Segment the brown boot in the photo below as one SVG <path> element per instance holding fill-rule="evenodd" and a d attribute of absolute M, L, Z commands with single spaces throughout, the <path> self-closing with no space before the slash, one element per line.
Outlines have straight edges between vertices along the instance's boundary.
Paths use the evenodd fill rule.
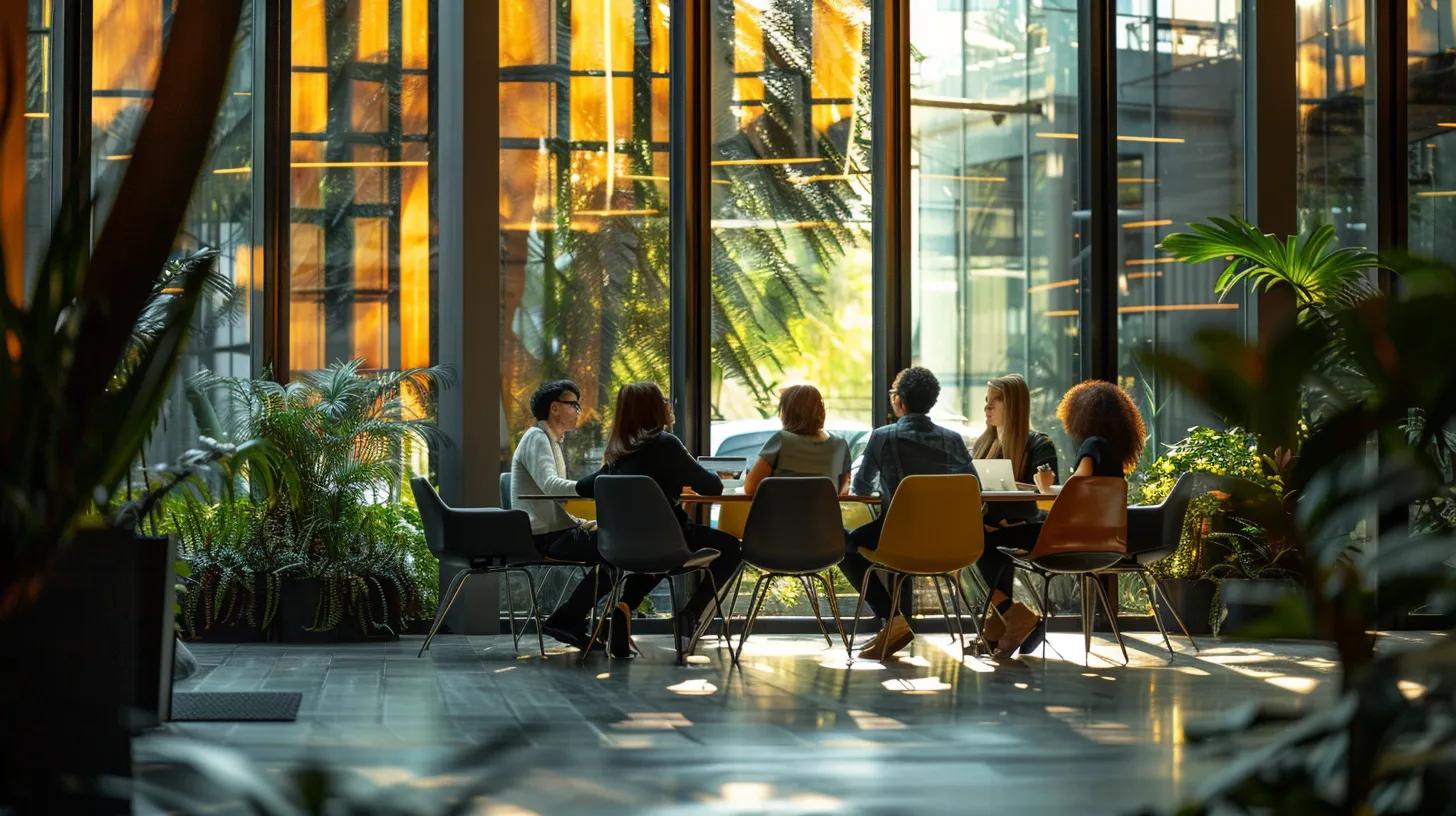
<path fill-rule="evenodd" d="M 1005 614 L 1005 630 L 997 641 L 994 657 L 998 659 L 1007 659 L 1013 656 L 1021 644 L 1036 628 L 1041 619 L 1039 615 L 1024 604 L 1016 603 Z"/>
<path fill-rule="evenodd" d="M 914 636 L 906 619 L 902 616 L 896 615 L 889 620 L 881 631 L 872 642 L 859 653 L 860 658 L 875 660 L 885 660 L 902 649 L 912 641 Z"/>
<path fill-rule="evenodd" d="M 994 649 L 997 643 L 1004 635 L 1006 631 L 1006 623 L 1003 615 L 993 606 L 988 612 L 982 624 L 982 633 L 983 639 L 990 648 Z"/>

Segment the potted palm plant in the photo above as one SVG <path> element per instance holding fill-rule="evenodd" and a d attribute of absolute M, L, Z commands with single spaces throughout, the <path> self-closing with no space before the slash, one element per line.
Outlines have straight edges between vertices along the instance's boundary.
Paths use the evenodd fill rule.
<path fill-rule="evenodd" d="M 211 127 L 227 76 L 242 0 L 188 0 L 177 4 L 154 96 L 109 215 L 94 235 L 85 177 L 77 174 L 64 197 L 30 295 L 23 303 L 0 293 L 0 331 L 7 351 L 0 362 L 0 480 L 0 731 L 8 735 L 0 752 L 0 800 L 23 811 L 123 811 L 127 805 L 102 795 L 90 784 L 101 775 L 130 775 L 129 729 L 122 711 L 135 701 L 143 610 L 155 610 L 157 647 L 171 642 L 169 558 L 128 529 L 105 526 L 91 508 L 108 503 L 140 449 L 165 395 L 203 290 L 204 276 L 189 276 L 168 304 L 154 340 L 132 364 L 123 384 L 115 381 L 131 335 L 169 255 L 209 142 Z M 6 77 L 24 74 L 25 48 L 0 48 L 0 67 Z M 0 123 L 23 115 L 24 94 L 0 94 Z"/>

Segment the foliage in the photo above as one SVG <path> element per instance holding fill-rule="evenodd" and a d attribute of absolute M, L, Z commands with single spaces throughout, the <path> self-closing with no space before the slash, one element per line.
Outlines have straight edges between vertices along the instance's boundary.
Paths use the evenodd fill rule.
<path fill-rule="evenodd" d="M 85 174 L 75 174 L 64 197 L 29 298 L 22 304 L 0 293 L 0 332 L 8 352 L 0 361 L 0 393 L 25 397 L 0 400 L 0 620 L 14 614 L 40 596 L 48 569 L 92 505 L 107 503 L 149 433 L 175 368 L 207 277 L 189 274 L 155 319 L 153 341 L 127 365 L 130 375 L 123 386 L 113 387 L 113 377 L 126 361 L 128 342 L 168 257 L 208 147 L 212 124 L 226 80 L 242 0 L 179 4 L 151 105 L 107 219 L 94 234 Z M 23 115 L 23 98 L 5 98 L 0 121 Z M 24 54 L 4 53 L 4 72 L 21 72 Z M 16 273 L 0 267 L 0 280 Z"/>
<path fill-rule="evenodd" d="M 1424 534 L 1398 521 L 1409 506 L 1450 493 L 1442 481 L 1445 464 L 1432 457 L 1432 442 L 1456 421 L 1456 367 L 1450 366 L 1449 351 L 1456 343 L 1456 270 L 1436 264 L 1397 260 L 1404 284 L 1400 297 L 1381 296 L 1331 306 L 1327 320 L 1293 320 L 1256 347 L 1229 333 L 1205 331 L 1194 336 L 1191 353 L 1152 352 L 1146 357 L 1159 370 L 1215 412 L 1255 433 L 1265 449 L 1288 449 L 1298 439 L 1300 394 L 1326 375 L 1321 364 L 1333 341 L 1365 386 L 1358 400 L 1338 401 L 1313 422 L 1286 481 L 1301 499 L 1294 511 L 1252 519 L 1299 550 L 1305 599 L 1288 602 L 1257 634 L 1271 637 L 1306 626 L 1334 644 L 1341 662 L 1342 693 L 1337 704 L 1315 710 L 1259 750 L 1237 757 L 1206 785 L 1188 812 L 1231 811 L 1382 813 L 1436 812 L 1451 808 L 1456 767 L 1456 720 L 1452 715 L 1456 680 L 1456 638 L 1446 636 L 1409 650 L 1375 652 L 1372 576 L 1379 575 L 1382 607 L 1447 611 L 1456 606 L 1456 572 L 1447 561 L 1454 545 L 1450 536 Z M 1377 548 L 1351 549 L 1351 533 L 1370 515 L 1388 520 Z M 1253 710 L 1227 726 L 1237 731 L 1265 721 Z M 1372 467 L 1366 445 L 1373 436 L 1383 454 Z M 1418 411 L 1422 426 L 1413 432 L 1409 419 Z M 1400 683 L 1417 683 L 1419 691 L 1403 693 Z"/>
<path fill-rule="evenodd" d="M 1224 581 L 1232 580 L 1286 581 L 1295 586 L 1299 579 L 1298 553 L 1285 542 L 1273 540 L 1263 526 L 1248 519 L 1230 517 L 1237 529 L 1210 533 L 1203 538 L 1203 545 L 1214 544 L 1224 557 L 1204 570 L 1203 577 L 1217 584 L 1209 611 L 1211 628 L 1214 635 L 1219 636 L 1224 616 Z"/>
<path fill-rule="evenodd" d="M 1302 238 L 1287 235 L 1283 243 L 1271 234 L 1265 234 L 1234 214 L 1225 219 L 1212 217 L 1208 223 L 1189 223 L 1192 233 L 1174 233 L 1165 237 L 1159 246 L 1181 262 L 1196 263 L 1225 259 L 1228 264 L 1215 283 L 1215 292 L 1222 296 L 1244 283 L 1255 289 L 1269 290 L 1278 285 L 1288 286 L 1295 294 L 1297 305 L 1301 310 L 1327 306 L 1346 306 L 1377 294 L 1365 275 L 1370 271 L 1386 268 L 1377 255 L 1359 248 L 1329 248 L 1336 236 L 1333 226 L 1321 225 Z"/>

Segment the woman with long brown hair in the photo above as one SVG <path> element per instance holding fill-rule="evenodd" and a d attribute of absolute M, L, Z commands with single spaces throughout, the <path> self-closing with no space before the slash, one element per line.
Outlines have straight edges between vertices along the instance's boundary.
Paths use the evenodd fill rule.
<path fill-rule="evenodd" d="M 1013 373 L 988 381 L 984 407 L 986 429 L 973 446 L 973 458 L 978 459 L 1009 459 L 1017 481 L 1025 483 L 1037 482 L 1044 490 L 1054 483 L 1057 469 L 1057 453 L 1051 437 L 1030 428 L 1030 392 L 1024 377 Z M 1002 617 L 1012 606 L 1014 575 L 1009 559 L 998 548 L 1030 549 L 1041 529 L 1041 514 L 1035 502 L 997 503 L 985 505 L 984 520 L 986 533 L 985 551 L 976 565 L 992 591 L 991 602 L 998 610 L 988 615 L 983 627 L 988 641 L 996 641 L 1003 633 Z"/>
<path fill-rule="evenodd" d="M 851 460 L 848 443 L 842 438 L 831 435 L 824 430 L 826 410 L 822 396 L 816 387 L 807 383 L 786 387 L 780 395 L 778 410 L 783 429 L 766 440 L 744 482 L 744 493 L 752 495 L 761 481 L 771 476 L 823 476 L 834 480 L 841 495 L 848 490 Z"/>
<path fill-rule="evenodd" d="M 1064 395 L 1057 412 L 1066 433 L 1077 446 L 1073 476 L 1106 476 L 1122 478 L 1135 468 L 1145 442 L 1146 432 L 1141 414 L 1131 396 L 1119 386 L 1110 382 L 1090 380 L 1075 386 Z M 1000 633 L 995 653 L 998 658 L 1006 658 L 1019 649 L 1023 653 L 1029 653 L 1038 647 L 1045 634 L 1045 622 L 1032 610 L 1019 602 L 1010 607 L 1005 616 L 1005 631 Z M 1032 546 L 1019 547 L 1030 551 Z"/>
<path fill-rule="evenodd" d="M 685 486 L 702 495 L 721 495 L 724 486 L 718 476 L 702 467 L 669 428 L 673 421 L 670 405 L 657 383 L 641 382 L 623 386 L 618 392 L 613 420 L 601 468 L 576 483 L 578 495 L 594 498 L 594 482 L 601 475 L 644 475 L 656 481 L 672 506 L 690 548 L 712 548 L 722 553 L 710 567 L 718 586 L 726 586 L 741 561 L 738 541 L 730 535 L 689 521 L 677 500 Z M 661 578 L 637 575 L 625 582 L 622 596 L 614 611 L 612 653 L 618 657 L 630 657 L 630 615 Z M 712 588 L 705 582 L 677 614 L 680 622 L 679 631 L 691 642 L 712 602 Z M 563 607 L 575 618 L 585 619 L 592 603 L 610 590 L 609 581 L 598 584 L 595 599 L 588 581 L 583 581 Z"/>

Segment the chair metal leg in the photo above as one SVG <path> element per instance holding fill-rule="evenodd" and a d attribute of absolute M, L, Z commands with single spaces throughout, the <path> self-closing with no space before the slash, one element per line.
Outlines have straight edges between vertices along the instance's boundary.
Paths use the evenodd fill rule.
<path fill-rule="evenodd" d="M 509 570 L 503 570 L 499 573 L 505 586 L 507 598 L 507 611 L 510 631 L 513 639 L 513 650 L 518 648 L 521 636 L 524 632 L 524 626 L 521 633 L 517 633 L 514 609 L 514 598 L 513 587 Z"/>
<path fill-rule="evenodd" d="M 826 646 L 832 647 L 832 642 L 819 609 L 817 592 L 813 588 L 812 584 L 807 576 L 798 576 L 798 580 L 806 591 L 806 597 L 822 635 L 826 642 Z"/>
<path fill-rule="evenodd" d="M 1084 637 L 1084 666 L 1089 666 L 1092 635 L 1092 630 L 1095 623 L 1095 604 L 1092 593 L 1091 579 L 1089 574 L 1084 573 L 1079 575 L 1079 593 L 1081 604 L 1081 621 Z"/>
<path fill-rule="evenodd" d="M 854 657 L 853 652 L 853 645 L 857 637 L 857 630 L 869 583 L 877 568 L 872 564 L 866 571 L 863 579 L 852 622 L 852 629 L 849 641 L 846 645 L 847 657 L 848 661 L 852 661 Z"/>
<path fill-rule="evenodd" d="M 974 631 L 977 636 L 977 653 L 981 652 L 981 646 L 985 641 L 982 620 L 985 613 L 983 609 L 980 616 L 975 615 L 975 606 L 971 603 L 958 573 L 953 575 L 947 575 L 946 580 L 953 588 L 953 599 L 958 595 L 960 600 L 956 603 L 963 603 L 967 613 L 971 615 L 971 620 Z M 982 589 L 978 578 L 972 578 L 973 582 L 978 584 L 978 589 Z M 985 595 L 986 601 L 989 605 L 990 593 L 986 590 Z M 969 571 L 974 575 L 976 571 L 973 566 Z M 964 638 L 964 625 L 962 621 L 962 634 Z M 962 646 L 963 653 L 966 647 Z"/>
<path fill-rule="evenodd" d="M 1196 653 L 1200 651 L 1199 647 L 1172 603 L 1168 598 L 1157 576 L 1149 571 L 1144 570 L 1144 574 L 1151 580 L 1159 598 L 1161 598 L 1165 607 L 1169 610 L 1184 635 L 1188 638 Z"/>
<path fill-rule="evenodd" d="M 951 574 L 943 574 L 938 578 L 946 584 L 947 593 L 950 597 L 956 625 L 959 645 L 963 656 L 966 647 L 966 633 L 961 611 L 960 600 L 956 587 L 960 582 Z M 973 622 L 979 635 L 979 626 L 978 622 Z"/>
<path fill-rule="evenodd" d="M 1148 600 L 1150 612 L 1169 652 L 1170 664 L 1175 659 L 1176 655 L 1167 631 L 1158 613 L 1156 592 L 1145 571 L 1139 570 L 1138 574 L 1144 586 Z"/>
<path fill-rule="evenodd" d="M 610 612 L 615 606 L 615 598 L 620 596 L 626 577 L 625 572 L 615 578 L 612 588 L 607 597 L 608 607 L 607 613 L 598 618 L 596 625 L 592 630 L 592 634 L 580 656 L 579 663 L 584 664 L 596 642 L 600 639 L 603 627 L 607 628 L 608 645 L 610 643 L 612 620 L 615 616 Z M 610 648 L 606 649 L 610 656 Z"/>
<path fill-rule="evenodd" d="M 719 634 L 719 639 L 727 643 L 731 652 L 732 650 L 731 633 L 728 628 L 736 608 L 736 603 L 747 568 L 746 564 L 741 564 L 729 580 L 733 587 L 732 592 L 728 598 L 729 604 L 724 628 Z"/>
<path fill-rule="evenodd" d="M 535 619 L 535 626 L 538 642 L 538 648 L 541 656 L 545 657 L 544 641 L 538 605 L 536 600 L 537 596 L 534 579 L 528 568 L 523 567 L 514 570 L 524 576 L 527 584 L 528 595 L 531 601 L 531 606 L 529 611 L 530 617 L 527 622 L 529 624 L 530 620 Z M 523 636 L 527 627 L 523 624 L 521 632 Z"/>
<path fill-rule="evenodd" d="M 750 603 L 745 621 L 745 625 L 740 635 L 736 658 L 741 661 L 741 655 L 746 641 L 756 620 L 757 615 L 766 598 L 773 579 L 773 573 L 761 573 L 754 586 L 754 590 L 750 597 Z"/>
<path fill-rule="evenodd" d="M 1049 604 L 1049 589 L 1051 578 L 1051 574 L 1047 573 L 1043 575 L 1043 584 L 1041 596 L 1039 604 L 1042 610 L 1042 619 L 1049 629 L 1051 616 Z M 1050 637 L 1044 636 L 1042 644 L 1042 659 L 1046 660 L 1046 644 Z"/>
<path fill-rule="evenodd" d="M 1107 595 L 1101 583 L 1094 574 L 1088 577 L 1097 590 L 1097 596 L 1101 601 L 1104 609 L 1108 617 L 1111 628 L 1124 657 L 1124 665 L 1128 664 L 1130 659 L 1116 622 L 1116 616 L 1111 606 Z"/>
<path fill-rule="evenodd" d="M 424 652 L 428 650 L 433 640 L 436 636 L 449 610 L 453 605 L 465 582 L 473 574 L 468 568 L 456 573 L 440 600 L 435 618 L 425 640 L 417 654 L 417 658 L 422 656 Z"/>
<path fill-rule="evenodd" d="M 826 573 L 818 573 L 813 576 L 823 583 L 825 592 L 836 627 L 842 641 L 848 649 L 849 641 L 848 636 L 843 626 L 836 594 L 834 590 L 832 576 Z"/>
<path fill-rule="evenodd" d="M 724 615 L 719 594 L 719 588 L 710 569 L 703 568 L 702 572 L 706 574 L 712 590 L 712 596 L 715 609 L 720 622 L 720 634 L 729 645 L 730 660 L 733 666 L 738 666 L 738 657 L 731 648 L 731 640 L 728 640 L 727 625 L 727 619 Z M 690 648 L 696 644 L 697 638 L 695 637 L 694 642 L 690 644 Z"/>
<path fill-rule="evenodd" d="M 900 614 L 900 601 L 905 584 L 909 581 L 913 593 L 913 579 L 902 573 L 892 573 L 892 585 L 890 613 L 892 619 Z M 881 653 L 879 660 L 883 663 L 889 656 L 883 647 L 889 644 L 884 643 L 880 649 Z M 907 615 L 906 623 L 910 622 Z M 885 626 L 889 625 L 888 619 Z"/>
<path fill-rule="evenodd" d="M 937 600 L 947 627 L 948 633 L 952 638 L 956 637 L 958 624 L 953 624 L 948 607 L 946 603 L 942 588 L 938 579 L 941 576 L 932 576 L 931 581 L 936 594 Z"/>
<path fill-rule="evenodd" d="M 673 576 L 668 576 L 665 581 L 668 585 L 670 600 L 670 615 L 674 648 L 676 655 L 676 661 L 678 665 L 684 665 L 686 656 L 681 645 L 680 628 L 680 623 L 678 619 L 678 605 L 676 599 L 676 590 Z"/>

